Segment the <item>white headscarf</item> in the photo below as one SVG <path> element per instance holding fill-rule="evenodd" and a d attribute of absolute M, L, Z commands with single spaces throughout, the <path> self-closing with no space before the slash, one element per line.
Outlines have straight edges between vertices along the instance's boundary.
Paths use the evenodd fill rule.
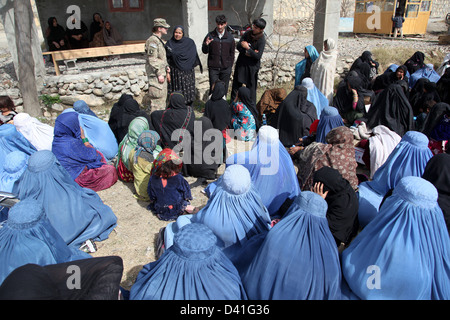
<path fill-rule="evenodd" d="M 52 144 L 54 133 L 54 128 L 51 126 L 41 122 L 37 119 L 32 117 L 27 113 L 18 113 L 14 118 L 13 122 L 19 132 L 38 150 L 52 150 Z"/>
<path fill-rule="evenodd" d="M 338 51 L 337 53 L 336 42 L 332 39 L 325 40 L 329 50 L 322 50 L 320 54 L 318 59 L 315 60 L 311 67 L 311 77 L 314 83 L 319 90 L 326 96 L 329 101 L 329 105 L 332 105 L 333 96 L 334 88 L 334 78 L 336 69 L 337 57 Z"/>
<path fill-rule="evenodd" d="M 370 161 L 370 179 L 372 179 L 375 172 L 378 168 L 382 166 L 390 154 L 401 140 L 401 137 L 397 133 L 382 125 L 377 125 L 372 131 L 372 135 L 369 139 Z"/>

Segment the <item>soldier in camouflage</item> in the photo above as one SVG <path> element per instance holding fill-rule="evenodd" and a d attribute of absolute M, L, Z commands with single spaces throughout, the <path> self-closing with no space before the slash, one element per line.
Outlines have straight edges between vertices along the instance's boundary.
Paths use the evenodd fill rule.
<path fill-rule="evenodd" d="M 168 28 L 170 28 L 165 19 L 159 18 L 154 20 L 154 24 L 151 35 L 146 42 L 145 47 L 145 52 L 147 56 L 146 61 L 146 71 L 148 78 L 148 84 L 149 86 L 147 95 L 143 99 L 142 103 L 148 113 L 155 110 L 163 110 L 166 108 L 167 92 L 167 81 L 169 81 L 170 71 L 166 57 L 166 51 L 164 47 L 165 44 L 161 37 L 167 33 Z"/>

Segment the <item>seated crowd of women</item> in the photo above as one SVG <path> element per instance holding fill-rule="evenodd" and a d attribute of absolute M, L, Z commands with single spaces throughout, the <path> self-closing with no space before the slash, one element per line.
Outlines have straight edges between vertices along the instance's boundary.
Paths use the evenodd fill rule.
<path fill-rule="evenodd" d="M 143 267 L 130 291 L 120 290 L 127 299 L 138 300 L 218 299 L 287 300 L 450 299 L 450 221 L 448 201 L 449 172 L 448 125 L 450 106 L 442 92 L 448 91 L 449 67 L 437 80 L 422 76 L 413 82 L 414 75 L 425 70 L 424 57 L 417 53 L 402 65 L 378 75 L 378 63 L 365 51 L 356 61 L 330 101 L 310 77 L 303 77 L 291 92 L 269 89 L 258 103 L 252 100 L 246 87 L 240 88 L 234 101 L 227 103 L 224 83 L 218 81 L 214 87 L 199 120 L 181 92 L 171 92 L 166 109 L 146 114 L 132 96 L 124 94 L 113 107 L 108 122 L 100 120 L 82 100 L 58 116 L 53 128 L 21 112 L 0 127 L 3 191 L 16 193 L 22 201 L 11 209 L 15 215 L 4 212 L 4 226 L 0 231 L 3 244 L 13 237 L 20 237 L 31 246 L 41 244 L 42 252 L 24 253 L 12 247 L 0 247 L 0 280 L 10 285 L 7 277 L 26 263 L 48 265 L 83 260 L 87 256 L 78 249 L 88 240 L 102 241 L 117 224 L 114 212 L 102 203 L 96 192 L 112 186 L 118 179 L 134 184 L 137 199 L 148 203 L 148 210 L 168 224 L 159 233 L 157 259 Z M 189 176 L 201 178 L 208 198 L 206 206 L 193 208 L 191 189 L 186 180 Z M 228 154 L 227 143 L 234 139 L 251 142 L 251 150 Z M 315 63 L 306 63 L 299 71 L 306 72 Z M 363 150 L 363 156 L 357 160 L 355 148 Z M 218 177 L 217 170 L 224 163 L 224 173 Z M 211 158 L 195 157 L 210 151 Z M 356 171 L 364 165 L 369 175 Z M 309 47 L 309 57 L 319 59 Z M 212 139 L 218 147 L 211 150 Z"/>

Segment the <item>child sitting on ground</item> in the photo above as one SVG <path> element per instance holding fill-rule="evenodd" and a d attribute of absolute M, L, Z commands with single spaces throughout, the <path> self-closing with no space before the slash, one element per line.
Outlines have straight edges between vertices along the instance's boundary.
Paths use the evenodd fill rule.
<path fill-rule="evenodd" d="M 0 117 L 0 125 L 7 123 L 13 123 L 10 121 L 12 121 L 14 117 L 17 113 L 15 110 L 15 106 L 13 101 L 12 100 L 9 96 L 3 95 L 4 96 L 0 96 L 0 112 L 1 110 Z"/>
<path fill-rule="evenodd" d="M 189 205 L 192 198 L 190 187 L 188 183 L 180 173 L 183 164 L 182 161 L 172 149 L 167 148 L 162 150 L 154 161 L 150 179 L 148 185 L 147 192 L 151 202 L 146 209 L 150 210 L 161 220 L 167 221 L 174 220 L 179 216 L 185 213 L 192 213 L 195 211 L 193 206 Z"/>

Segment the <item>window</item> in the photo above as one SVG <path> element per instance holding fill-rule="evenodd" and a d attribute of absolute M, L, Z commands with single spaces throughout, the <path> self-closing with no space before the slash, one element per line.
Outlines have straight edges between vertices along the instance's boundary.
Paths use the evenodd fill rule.
<path fill-rule="evenodd" d="M 431 1 L 422 1 L 420 11 L 430 11 Z"/>
<path fill-rule="evenodd" d="M 208 10 L 223 10 L 223 1 L 221 0 L 208 0 Z"/>
<path fill-rule="evenodd" d="M 115 12 L 126 12 L 139 11 L 143 11 L 143 0 L 109 0 L 109 7 L 110 11 Z"/>
<path fill-rule="evenodd" d="M 419 6 L 418 4 L 408 4 L 407 7 L 406 16 L 404 17 L 409 18 L 414 18 L 418 16 Z"/>

